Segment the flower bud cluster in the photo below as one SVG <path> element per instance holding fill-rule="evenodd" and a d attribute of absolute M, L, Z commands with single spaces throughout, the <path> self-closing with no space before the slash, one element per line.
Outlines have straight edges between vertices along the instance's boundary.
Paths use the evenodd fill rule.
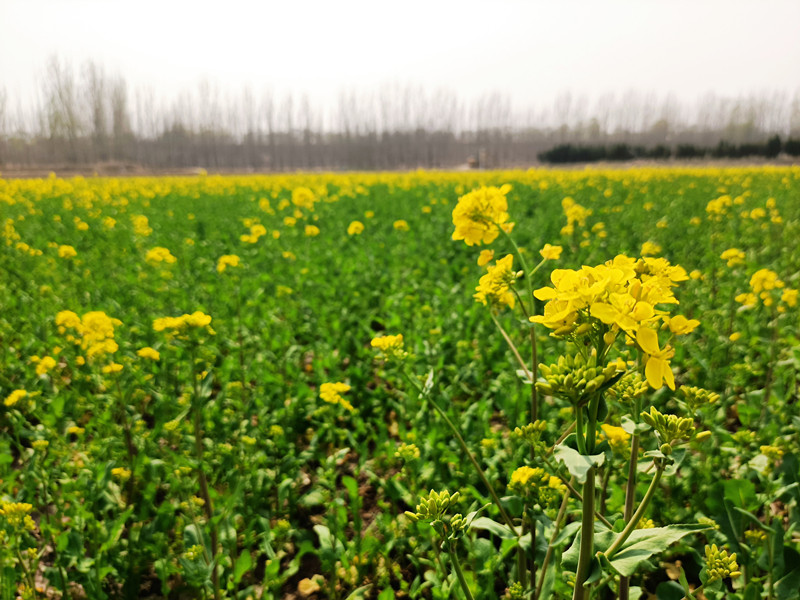
<path fill-rule="evenodd" d="M 536 383 L 537 389 L 542 393 L 563 398 L 576 405 L 581 405 L 588 399 L 587 397 L 601 389 L 617 375 L 619 365 L 615 362 L 604 366 L 598 365 L 596 354 L 592 354 L 587 359 L 580 355 L 574 356 L 561 356 L 557 363 L 549 366 L 540 364 L 539 369 L 546 381 Z"/>
<path fill-rule="evenodd" d="M 608 390 L 609 395 L 621 402 L 626 403 L 631 403 L 645 394 L 648 389 L 648 384 L 638 372 L 634 371 L 625 375 Z"/>
<path fill-rule="evenodd" d="M 546 429 L 546 422 L 541 420 L 536 421 L 522 427 L 517 427 L 513 432 L 513 436 L 518 439 L 525 442 L 531 446 L 535 454 L 539 454 L 545 451 L 545 444 L 541 438 Z"/>
<path fill-rule="evenodd" d="M 720 399 L 720 394 L 713 392 L 698 387 L 690 386 L 683 386 L 679 389 L 682 394 L 691 414 L 704 407 L 715 403 Z"/>
<path fill-rule="evenodd" d="M 520 582 L 514 582 L 507 588 L 505 593 L 503 597 L 504 600 L 523 600 L 525 597 L 525 590 Z"/>
<path fill-rule="evenodd" d="M 662 443 L 661 452 L 668 456 L 671 452 L 673 444 L 687 441 L 693 437 L 695 432 L 694 423 L 693 419 L 680 417 L 671 414 L 665 415 L 658 411 L 655 407 L 651 407 L 650 412 L 642 412 L 641 416 L 644 422 L 651 426 L 657 433 Z"/>
<path fill-rule="evenodd" d="M 441 520 L 449 507 L 456 503 L 461 493 L 457 492 L 451 495 L 447 489 L 439 493 L 431 489 L 427 497 L 423 496 L 416 508 L 415 512 L 406 511 L 405 515 L 412 521 L 432 522 Z"/>
<path fill-rule="evenodd" d="M 730 577 L 735 578 L 741 575 L 736 559 L 736 553 L 730 554 L 724 549 L 719 549 L 715 544 L 705 547 L 706 571 L 708 578 L 707 583 Z"/>
<path fill-rule="evenodd" d="M 419 459 L 421 455 L 419 447 L 412 443 L 401 443 L 398 447 L 394 456 L 406 462 L 411 462 Z"/>

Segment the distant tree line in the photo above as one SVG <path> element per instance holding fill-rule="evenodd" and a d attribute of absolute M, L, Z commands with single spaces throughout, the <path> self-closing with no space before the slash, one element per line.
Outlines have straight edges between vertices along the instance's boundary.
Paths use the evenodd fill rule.
<path fill-rule="evenodd" d="M 673 96 L 662 97 L 634 92 L 596 98 L 562 93 L 550 107 L 513 107 L 509 97 L 495 93 L 467 101 L 450 91 L 428 91 L 413 85 L 384 87 L 370 93 L 343 91 L 332 106 L 313 105 L 307 95 L 223 91 L 207 82 L 172 99 L 158 98 L 152 88 L 132 89 L 121 76 L 111 75 L 99 64 L 89 61 L 77 69 L 53 57 L 47 65 L 37 97 L 32 103 L 13 98 L 0 86 L 0 167 L 11 168 L 116 166 L 120 170 L 205 168 L 211 170 L 261 171 L 370 169 L 449 168 L 467 165 L 483 168 L 531 165 L 541 160 L 555 162 L 708 156 L 771 156 L 774 148 L 762 151 L 765 139 L 787 139 L 779 151 L 793 156 L 800 136 L 800 91 L 725 98 L 710 94 L 693 103 L 680 102 Z"/>
<path fill-rule="evenodd" d="M 560 144 L 538 155 L 540 162 L 556 164 L 607 161 L 625 161 L 637 159 L 648 159 L 663 160 L 672 157 L 679 159 L 696 159 L 701 158 L 730 159 L 760 157 L 770 159 L 777 158 L 782 152 L 791 157 L 800 157 L 800 139 L 790 139 L 783 143 L 779 135 L 774 135 L 763 143 L 754 143 L 734 144 L 721 139 L 715 147 L 704 147 L 692 144 L 677 144 L 674 148 L 661 144 L 650 148 L 620 143 L 607 146 L 601 145 Z"/>

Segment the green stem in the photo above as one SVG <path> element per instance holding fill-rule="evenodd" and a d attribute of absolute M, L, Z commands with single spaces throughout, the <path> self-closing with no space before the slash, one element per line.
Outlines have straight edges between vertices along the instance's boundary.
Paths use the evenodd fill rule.
<path fill-rule="evenodd" d="M 204 510 L 209 528 L 213 566 L 212 573 L 212 582 L 215 600 L 220 600 L 219 577 L 216 566 L 216 554 L 218 550 L 218 539 L 216 527 L 213 522 L 213 506 L 209 491 L 208 483 L 203 464 L 203 435 L 201 421 L 201 402 L 198 375 L 196 371 L 194 348 L 190 353 L 192 363 L 191 368 L 194 390 L 194 396 L 192 408 L 195 449 L 195 458 L 197 462 L 197 466 L 201 497 L 204 501 Z"/>
<path fill-rule="evenodd" d="M 703 586 L 702 584 L 696 588 L 692 591 L 688 592 L 688 595 L 684 596 L 681 600 L 695 600 L 696 597 L 693 595 L 702 590 Z"/>
<path fill-rule="evenodd" d="M 470 590 L 462 571 L 459 559 L 458 559 L 455 545 L 451 542 L 449 545 L 449 553 L 456 575 L 467 600 L 475 600 Z"/>
<path fill-rule="evenodd" d="M 527 366 L 524 360 L 520 354 L 516 346 L 508 334 L 499 322 L 494 313 L 490 310 L 490 315 L 493 321 L 507 343 L 524 373 L 532 382 L 532 386 L 535 390 L 535 382 L 533 379 L 533 375 Z"/>
<path fill-rule="evenodd" d="M 571 481 L 562 475 L 548 459 L 547 457 L 543 457 L 544 462 L 550 469 L 565 485 L 573 496 L 575 496 L 579 501 L 583 502 L 583 496 L 574 486 Z M 614 526 L 599 512 L 595 509 L 595 518 L 601 521 L 610 529 Z"/>
<path fill-rule="evenodd" d="M 503 520 L 513 532 L 517 532 L 513 521 L 501 503 L 500 500 L 491 484 L 458 430 L 446 414 L 431 397 L 426 398 L 445 422 L 455 437 L 465 455 L 467 456 L 481 480 L 489 492 L 493 502 L 497 507 Z M 521 582 L 525 579 L 525 553 L 520 545 L 517 554 L 517 565 Z M 423 396 L 422 390 L 419 386 L 407 372 L 403 371 L 405 377 L 421 396 Z M 518 537 L 522 535 L 518 533 Z"/>
<path fill-rule="evenodd" d="M 588 455 L 584 433 L 585 429 L 584 424 L 583 407 L 579 406 L 576 409 L 576 439 L 579 452 L 584 455 Z"/>
<path fill-rule="evenodd" d="M 554 543 L 561 529 L 566 514 L 570 493 L 564 495 L 555 523 L 555 529 L 549 541 L 548 547 L 540 571 L 540 576 L 533 599 L 539 600 L 543 587 L 548 567 L 554 551 Z"/>
<path fill-rule="evenodd" d="M 595 498 L 595 466 L 592 466 L 587 473 L 587 479 L 583 486 L 582 515 L 580 534 L 580 550 L 577 568 L 575 586 L 573 594 L 573 600 L 585 600 L 587 596 L 587 590 L 584 584 L 589 575 L 593 551 L 594 506 Z"/>
<path fill-rule="evenodd" d="M 623 530 L 605 553 L 606 557 L 609 559 L 616 553 L 634 530 L 647 508 L 656 490 L 665 467 L 658 465 L 656 472 L 645 495 L 639 505 L 636 511 L 627 523 Z"/>
<path fill-rule="evenodd" d="M 637 476 L 637 468 L 640 437 L 638 433 L 633 433 L 631 445 L 631 453 L 628 468 L 628 476 L 626 486 L 626 493 L 624 511 L 624 519 L 626 523 L 630 522 L 633 513 Z M 630 588 L 630 580 L 626 577 L 620 577 L 619 600 L 628 600 Z M 640 409 L 640 404 L 638 399 L 634 401 L 634 407 L 633 418 L 638 424 Z"/>
<path fill-rule="evenodd" d="M 505 523 L 515 532 L 514 522 L 501 504 L 500 500 L 482 469 L 467 446 L 459 431 L 446 414 L 431 397 L 426 398 L 444 421 L 453 434 L 462 450 L 470 461 L 478 474 L 481 480 L 487 488 Z M 410 375 L 404 371 L 403 373 L 407 379 L 417 390 L 421 395 L 422 391 Z"/>

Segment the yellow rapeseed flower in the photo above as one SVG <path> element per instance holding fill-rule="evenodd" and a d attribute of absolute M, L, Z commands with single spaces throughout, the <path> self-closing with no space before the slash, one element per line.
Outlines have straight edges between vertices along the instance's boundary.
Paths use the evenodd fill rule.
<path fill-rule="evenodd" d="M 408 355 L 404 350 L 404 342 L 402 333 L 395 335 L 386 335 L 377 337 L 371 340 L 371 346 L 377 349 L 388 359 L 400 359 L 404 358 Z"/>
<path fill-rule="evenodd" d="M 5 406 L 10 408 L 14 406 L 21 400 L 28 396 L 28 392 L 23 389 L 18 389 L 10 393 L 4 401 Z"/>
<path fill-rule="evenodd" d="M 627 450 L 629 441 L 631 436 L 621 427 L 614 426 L 609 424 L 602 424 L 601 427 L 605 438 L 608 440 L 609 444 L 614 451 L 622 454 Z"/>
<path fill-rule="evenodd" d="M 480 278 L 474 297 L 477 301 L 494 308 L 504 305 L 514 308 L 515 302 L 515 297 L 511 287 L 516 279 L 516 274 L 513 270 L 513 255 L 509 254 L 497 261 L 495 265 L 488 267 L 487 273 Z"/>
<path fill-rule="evenodd" d="M 660 245 L 651 241 L 647 241 L 642 244 L 641 251 L 641 256 L 657 255 L 661 253 L 662 249 Z"/>
<path fill-rule="evenodd" d="M 46 374 L 51 370 L 56 367 L 57 364 L 54 358 L 50 356 L 45 356 L 37 361 L 36 367 L 35 372 L 36 370 L 37 375 L 42 376 Z"/>
<path fill-rule="evenodd" d="M 362 222 L 357 220 L 351 222 L 348 227 L 347 230 L 348 235 L 352 236 L 361 234 L 364 230 L 364 226 Z"/>
<path fill-rule="evenodd" d="M 320 396 L 323 401 L 332 404 L 338 404 L 347 410 L 351 412 L 355 410 L 351 403 L 344 398 L 343 398 L 342 394 L 347 392 L 352 388 L 348 385 L 340 382 L 324 383 L 320 386 Z"/>
<path fill-rule="evenodd" d="M 154 349 L 150 347 L 145 347 L 137 350 L 137 355 L 142 358 L 146 358 L 157 362 L 160 358 L 160 353 Z"/>
<path fill-rule="evenodd" d="M 478 258 L 477 263 L 480 266 L 484 266 L 493 260 L 494 256 L 494 250 L 488 249 L 484 249 L 486 250 L 482 250 Z"/>
<path fill-rule="evenodd" d="M 563 249 L 560 245 L 553 246 L 548 243 L 540 250 L 540 255 L 546 260 L 558 260 L 560 257 Z"/>
<path fill-rule="evenodd" d="M 77 256 L 77 252 L 73 246 L 69 245 L 60 245 L 58 248 L 58 255 L 60 258 L 67 259 Z"/>
<path fill-rule="evenodd" d="M 745 257 L 745 253 L 735 248 L 729 248 L 720 254 L 720 258 L 727 261 L 727 266 L 732 267 L 744 264 Z"/>
<path fill-rule="evenodd" d="M 508 206 L 506 196 L 512 187 L 507 184 L 499 188 L 493 186 L 480 188 L 460 197 L 452 215 L 455 230 L 452 236 L 453 240 L 464 240 L 468 246 L 488 244 L 494 241 L 500 233 L 499 227 L 509 230 L 514 225 L 509 222 Z"/>
<path fill-rule="evenodd" d="M 178 260 L 174 257 L 168 249 L 164 247 L 155 247 L 146 252 L 145 260 L 150 264 L 158 264 L 162 263 L 173 264 Z"/>
<path fill-rule="evenodd" d="M 240 267 L 240 259 L 238 255 L 230 255 L 224 255 L 219 258 L 217 265 L 217 270 L 219 274 L 225 271 L 227 267 Z"/>

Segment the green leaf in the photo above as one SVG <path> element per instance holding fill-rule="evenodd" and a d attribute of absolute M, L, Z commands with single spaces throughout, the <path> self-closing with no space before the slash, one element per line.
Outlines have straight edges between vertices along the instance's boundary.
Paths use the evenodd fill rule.
<path fill-rule="evenodd" d="M 656 596 L 657 600 L 681 600 L 685 597 L 685 593 L 681 586 L 674 581 L 666 581 L 660 583 L 656 588 Z"/>
<path fill-rule="evenodd" d="M 602 524 L 595 523 L 594 532 L 594 551 L 604 551 L 608 549 L 613 542 L 617 535 Z M 580 528 L 578 528 L 571 546 L 564 553 L 562 557 L 562 565 L 566 570 L 576 572 L 580 549 Z"/>
<path fill-rule="evenodd" d="M 554 454 L 557 460 L 563 462 L 572 476 L 581 484 L 585 483 L 588 471 L 594 466 L 602 466 L 605 460 L 605 454 L 587 455 L 583 455 L 562 443 L 555 447 Z"/>
<path fill-rule="evenodd" d="M 631 435 L 644 432 L 650 429 L 650 426 L 643 422 L 636 423 L 627 415 L 622 417 L 621 422 L 621 426 L 625 432 Z"/>
<path fill-rule="evenodd" d="M 298 501 L 298 505 L 308 508 L 325 504 L 327 500 L 327 494 L 323 490 L 317 489 L 313 489 Z"/>
<path fill-rule="evenodd" d="M 358 488 L 359 487 L 357 481 L 353 477 L 349 476 L 343 476 L 341 481 L 347 491 L 350 498 L 351 503 L 355 503 L 359 499 Z"/>
<path fill-rule="evenodd" d="M 723 482 L 724 498 L 730 500 L 734 506 L 745 509 L 757 509 L 759 506 L 756 495 L 755 487 L 754 483 L 748 480 L 727 480 Z"/>
<path fill-rule="evenodd" d="M 384 588 L 378 596 L 378 600 L 395 600 L 395 596 L 394 592 L 392 588 Z"/>
<path fill-rule="evenodd" d="M 513 531 L 507 526 L 497 522 L 487 517 L 478 517 L 471 522 L 470 529 L 477 529 L 486 530 L 499 537 L 505 539 L 513 539 L 517 537 L 517 533 Z"/>
<path fill-rule="evenodd" d="M 373 584 L 367 584 L 356 589 L 351 593 L 347 596 L 346 600 L 355 600 L 364 598 L 366 592 L 370 590 Z"/>
<path fill-rule="evenodd" d="M 640 565 L 654 555 L 664 551 L 673 543 L 689 534 L 711 529 L 707 526 L 698 524 L 681 524 L 649 529 L 640 529 L 633 531 L 620 550 L 608 561 L 610 565 L 619 575 L 627 577 L 634 575 Z M 606 550 L 598 547 L 597 551 L 603 552 Z"/>
<path fill-rule="evenodd" d="M 253 564 L 251 555 L 249 551 L 245 549 L 239 556 L 235 564 L 233 576 L 234 582 L 238 584 L 246 572 L 249 571 Z"/>

